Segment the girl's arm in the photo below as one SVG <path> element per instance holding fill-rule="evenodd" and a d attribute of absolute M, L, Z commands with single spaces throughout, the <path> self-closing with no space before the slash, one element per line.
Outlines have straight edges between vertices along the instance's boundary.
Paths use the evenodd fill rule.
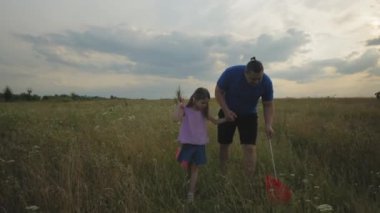
<path fill-rule="evenodd" d="M 217 125 L 225 122 L 228 120 L 226 118 L 222 118 L 216 119 L 214 117 L 210 116 L 208 118 L 209 122 L 210 120 L 213 124 Z"/>
<path fill-rule="evenodd" d="M 184 104 L 181 102 L 180 101 L 173 112 L 172 117 L 173 115 L 173 120 L 176 121 L 182 122 L 182 120 L 184 116 Z"/>

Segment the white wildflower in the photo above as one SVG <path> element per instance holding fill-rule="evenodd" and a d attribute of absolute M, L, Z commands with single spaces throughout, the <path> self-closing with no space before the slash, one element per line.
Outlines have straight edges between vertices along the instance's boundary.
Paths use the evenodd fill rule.
<path fill-rule="evenodd" d="M 331 205 L 327 204 L 322 204 L 316 207 L 320 212 L 324 212 L 333 211 L 333 207 Z"/>
<path fill-rule="evenodd" d="M 30 205 L 32 206 L 28 206 L 24 209 L 28 210 L 35 211 L 39 209 L 39 207 L 35 205 Z"/>

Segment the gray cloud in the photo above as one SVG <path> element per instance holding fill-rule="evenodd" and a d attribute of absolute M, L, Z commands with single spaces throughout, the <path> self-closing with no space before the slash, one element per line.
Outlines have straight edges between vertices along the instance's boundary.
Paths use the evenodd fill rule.
<path fill-rule="evenodd" d="M 244 63 L 253 55 L 267 63 L 286 60 L 299 51 L 302 46 L 309 42 L 309 37 L 306 33 L 290 28 L 284 35 L 276 36 L 266 34 L 244 41 L 238 40 L 229 35 L 211 36 L 205 36 L 191 35 L 179 32 L 173 32 L 162 34 L 139 30 L 112 28 L 91 27 L 85 31 L 68 31 L 64 33 L 55 33 L 36 36 L 25 34 L 17 34 L 19 38 L 32 44 L 35 51 L 52 64 L 70 66 L 85 70 L 102 72 L 106 70 L 116 72 L 126 72 L 140 74 L 148 74 L 171 77 L 181 77 L 194 76 L 201 79 L 215 79 L 211 71 L 215 62 L 212 53 L 221 53 L 226 55 L 224 63 L 229 64 Z M 122 61 L 100 64 L 89 61 L 68 60 L 61 54 L 57 53 L 58 47 L 63 47 L 69 53 L 85 58 L 88 51 L 124 57 L 132 62 Z M 245 58 L 241 59 L 242 54 Z"/>
<path fill-rule="evenodd" d="M 279 72 L 271 74 L 272 77 L 284 79 L 291 80 L 301 83 L 310 82 L 316 79 L 319 79 L 330 76 L 326 75 L 324 69 L 327 68 L 331 68 L 335 69 L 337 75 L 344 75 L 357 73 L 365 71 L 369 72 L 370 74 L 380 76 L 380 68 L 377 64 L 380 59 L 380 52 L 375 49 L 369 49 L 359 57 L 355 59 L 348 59 L 344 60 L 340 59 L 331 59 L 315 61 L 309 63 L 298 67 L 293 67 L 287 70 L 283 70 Z"/>
<path fill-rule="evenodd" d="M 18 37 L 32 44 L 35 51 L 42 56 L 51 64 L 55 66 L 61 65 L 73 67 L 89 72 L 112 72 L 142 74 L 147 74 L 165 77 L 185 78 L 189 76 L 205 80 L 213 80 L 217 78 L 214 66 L 215 60 L 211 55 L 216 52 L 224 55 L 223 62 L 228 65 L 246 62 L 253 55 L 267 64 L 274 62 L 284 62 L 301 51 L 303 46 L 311 41 L 309 35 L 305 32 L 294 29 L 287 30 L 285 34 L 278 36 L 264 34 L 249 40 L 238 40 L 230 35 L 208 36 L 191 35 L 179 32 L 161 33 L 130 29 L 91 27 L 85 31 L 69 31 L 60 34 L 55 33 L 37 36 L 23 34 Z M 342 59 L 335 58 L 310 62 L 299 67 L 293 67 L 287 70 L 281 70 L 273 73 L 271 77 L 293 80 L 299 82 L 309 82 L 319 78 L 329 77 L 325 72 L 326 68 L 334 68 L 336 76 L 367 71 L 374 75 L 379 75 L 379 69 L 377 65 L 380 55 L 376 49 L 370 49 L 358 57 L 354 58 Z M 126 58 L 130 61 L 123 60 L 100 63 L 92 61 L 86 61 L 66 60 L 63 54 L 57 54 L 55 47 L 63 47 L 71 51 L 67 53 L 85 57 L 87 52 L 93 52 Z"/>
<path fill-rule="evenodd" d="M 371 46 L 380 45 L 380 35 L 378 38 L 374 38 L 374 39 L 367 40 L 367 46 Z"/>
<path fill-rule="evenodd" d="M 286 35 L 280 38 L 275 38 L 270 35 L 264 34 L 259 37 L 254 47 L 257 51 L 258 55 L 262 56 L 263 60 L 270 62 L 280 61 L 284 61 L 299 51 L 301 47 L 310 41 L 309 36 L 304 32 L 293 29 L 289 29 Z"/>

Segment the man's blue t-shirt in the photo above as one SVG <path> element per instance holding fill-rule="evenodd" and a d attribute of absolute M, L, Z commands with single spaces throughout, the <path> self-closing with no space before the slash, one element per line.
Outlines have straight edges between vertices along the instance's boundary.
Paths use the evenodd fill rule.
<path fill-rule="evenodd" d="M 246 79 L 244 74 L 246 65 L 238 65 L 227 68 L 217 81 L 217 86 L 225 92 L 225 100 L 228 107 L 234 112 L 239 115 L 243 115 L 248 114 L 257 113 L 257 104 L 260 97 L 262 98 L 262 101 L 273 101 L 273 87 L 271 79 L 264 73 L 262 81 L 257 85 L 252 85 L 248 83 Z"/>

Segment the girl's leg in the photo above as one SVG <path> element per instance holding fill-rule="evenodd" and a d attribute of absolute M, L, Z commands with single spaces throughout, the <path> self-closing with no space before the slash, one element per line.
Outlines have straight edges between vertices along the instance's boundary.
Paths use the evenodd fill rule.
<path fill-rule="evenodd" d="M 191 171 L 190 178 L 189 193 L 190 193 L 194 194 L 195 190 L 198 177 L 198 175 L 199 167 L 197 165 L 193 164 L 191 164 Z"/>
<path fill-rule="evenodd" d="M 189 182 L 191 178 L 192 168 L 193 164 L 191 163 L 189 163 L 187 169 L 187 177 L 189 180 Z"/>

